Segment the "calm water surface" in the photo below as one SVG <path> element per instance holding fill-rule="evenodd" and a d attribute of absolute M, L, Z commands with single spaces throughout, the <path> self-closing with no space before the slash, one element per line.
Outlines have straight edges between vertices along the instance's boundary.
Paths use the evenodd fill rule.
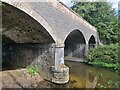
<path fill-rule="evenodd" d="M 118 73 L 112 70 L 104 68 L 100 68 L 93 66 L 88 65 L 84 63 L 76 62 L 69 61 L 65 61 L 65 64 L 69 67 L 70 71 L 70 80 L 68 84 L 67 83 L 67 87 L 72 88 L 72 87 L 75 88 L 85 88 L 88 81 L 92 83 L 95 77 L 97 77 L 96 82 L 95 80 L 96 86 L 96 87 L 107 88 L 114 88 L 118 87 Z"/>

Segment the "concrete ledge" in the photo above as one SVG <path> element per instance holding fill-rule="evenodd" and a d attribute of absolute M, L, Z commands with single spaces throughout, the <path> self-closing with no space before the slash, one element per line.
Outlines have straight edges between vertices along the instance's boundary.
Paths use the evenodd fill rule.
<path fill-rule="evenodd" d="M 71 57 L 65 57 L 65 61 L 69 61 L 78 62 L 85 62 L 85 59 L 83 58 Z"/>

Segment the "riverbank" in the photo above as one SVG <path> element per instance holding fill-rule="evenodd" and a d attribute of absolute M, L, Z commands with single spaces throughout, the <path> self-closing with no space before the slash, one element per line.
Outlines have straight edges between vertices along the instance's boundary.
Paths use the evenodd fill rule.
<path fill-rule="evenodd" d="M 86 62 L 86 64 L 93 66 L 98 66 L 99 67 L 112 69 L 116 71 L 118 71 L 118 63 L 112 64 L 114 63 L 108 63 L 101 61 L 95 61 L 91 62 Z"/>
<path fill-rule="evenodd" d="M 119 58 L 118 51 L 119 53 L 119 48 L 118 44 L 112 44 L 108 45 L 102 45 L 98 46 L 95 48 L 90 48 L 86 56 L 86 59 L 85 59 L 87 63 L 87 64 L 100 67 L 109 68 L 110 68 L 117 71 L 119 70 Z"/>
<path fill-rule="evenodd" d="M 1 71 L 0 73 L 2 76 L 2 88 L 35 88 L 39 86 L 37 85 L 41 85 L 39 84 L 45 82 L 43 78 L 41 78 L 39 74 L 37 74 L 34 76 L 31 75 L 26 72 L 26 69 L 15 69 L 17 70 L 13 70 Z"/>

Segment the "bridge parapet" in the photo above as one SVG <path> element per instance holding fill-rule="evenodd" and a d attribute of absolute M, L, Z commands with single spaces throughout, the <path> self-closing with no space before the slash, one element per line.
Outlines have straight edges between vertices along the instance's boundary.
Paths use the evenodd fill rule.
<path fill-rule="evenodd" d="M 56 4 L 57 3 L 58 4 L 54 6 L 63 12 L 66 13 L 74 18 L 76 19 L 74 20 L 76 20 L 88 27 L 96 31 L 96 28 L 89 23 L 81 17 L 75 12 L 71 9 L 66 6 L 66 5 L 61 2 L 57 0 Z"/>

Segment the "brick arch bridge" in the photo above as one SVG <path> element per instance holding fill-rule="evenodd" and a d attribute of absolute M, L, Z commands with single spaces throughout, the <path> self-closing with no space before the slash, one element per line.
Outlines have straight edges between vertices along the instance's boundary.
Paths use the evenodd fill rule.
<path fill-rule="evenodd" d="M 75 57 L 79 58 L 84 57 L 88 49 L 89 44 L 94 44 L 95 47 L 99 42 L 98 36 L 97 33 L 96 28 L 91 25 L 86 21 L 80 17 L 75 13 L 60 2 L 56 0 L 49 0 L 49 2 L 45 1 L 46 2 L 30 2 L 30 0 L 16 0 L 14 3 L 14 0 L 2 0 L 3 2 L 3 17 L 3 27 L 2 31 L 3 45 L 3 62 L 7 62 L 7 60 L 14 60 L 9 64 L 13 65 L 13 62 L 18 63 L 20 67 L 21 66 L 27 67 L 25 66 L 30 65 L 38 65 L 39 68 L 42 73 L 40 73 L 43 78 L 56 83 L 67 83 L 69 79 L 69 69 L 64 63 L 64 56 Z M 25 65 L 22 65 L 24 61 Z"/>

